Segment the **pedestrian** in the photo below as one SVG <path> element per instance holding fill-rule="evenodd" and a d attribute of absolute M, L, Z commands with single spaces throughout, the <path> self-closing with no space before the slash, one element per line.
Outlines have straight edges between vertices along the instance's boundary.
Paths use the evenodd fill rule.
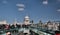
<path fill-rule="evenodd" d="M 11 32 L 6 32 L 6 35 L 11 35 Z"/>

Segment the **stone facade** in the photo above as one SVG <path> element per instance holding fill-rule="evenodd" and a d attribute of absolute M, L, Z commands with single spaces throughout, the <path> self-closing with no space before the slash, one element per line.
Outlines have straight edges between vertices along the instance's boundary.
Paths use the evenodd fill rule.
<path fill-rule="evenodd" d="M 51 22 L 51 23 L 46 24 L 48 28 L 48 30 L 54 30 L 52 31 L 58 30 L 59 23 L 55 22 Z"/>

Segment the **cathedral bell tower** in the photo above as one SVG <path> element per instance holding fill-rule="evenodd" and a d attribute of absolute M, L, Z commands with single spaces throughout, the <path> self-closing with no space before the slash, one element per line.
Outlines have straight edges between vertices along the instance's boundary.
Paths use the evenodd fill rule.
<path fill-rule="evenodd" d="M 25 16 L 24 21 L 25 26 L 26 25 L 30 24 L 30 21 L 29 16 Z"/>

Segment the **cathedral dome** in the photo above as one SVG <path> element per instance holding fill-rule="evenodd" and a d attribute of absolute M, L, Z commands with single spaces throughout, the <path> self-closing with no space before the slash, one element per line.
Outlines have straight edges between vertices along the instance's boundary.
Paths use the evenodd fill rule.
<path fill-rule="evenodd" d="M 25 18 L 29 18 L 29 16 L 25 16 Z"/>

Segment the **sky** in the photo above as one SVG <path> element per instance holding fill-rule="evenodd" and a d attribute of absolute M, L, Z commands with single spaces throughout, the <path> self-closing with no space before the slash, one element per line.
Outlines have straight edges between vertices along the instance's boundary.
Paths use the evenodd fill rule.
<path fill-rule="evenodd" d="M 24 21 L 24 18 L 27 14 L 30 18 L 30 20 L 34 20 L 35 24 L 36 23 L 40 20 L 43 22 L 45 22 L 49 20 L 54 21 L 55 20 L 56 21 L 60 21 L 60 0 L 46 0 L 48 1 L 44 0 L 0 0 L 0 21 L 6 20 L 6 21 L 10 23 L 14 22 L 15 18 L 17 20 L 15 21 L 22 22 Z M 46 1 L 46 2 L 45 3 L 45 1 Z"/>

